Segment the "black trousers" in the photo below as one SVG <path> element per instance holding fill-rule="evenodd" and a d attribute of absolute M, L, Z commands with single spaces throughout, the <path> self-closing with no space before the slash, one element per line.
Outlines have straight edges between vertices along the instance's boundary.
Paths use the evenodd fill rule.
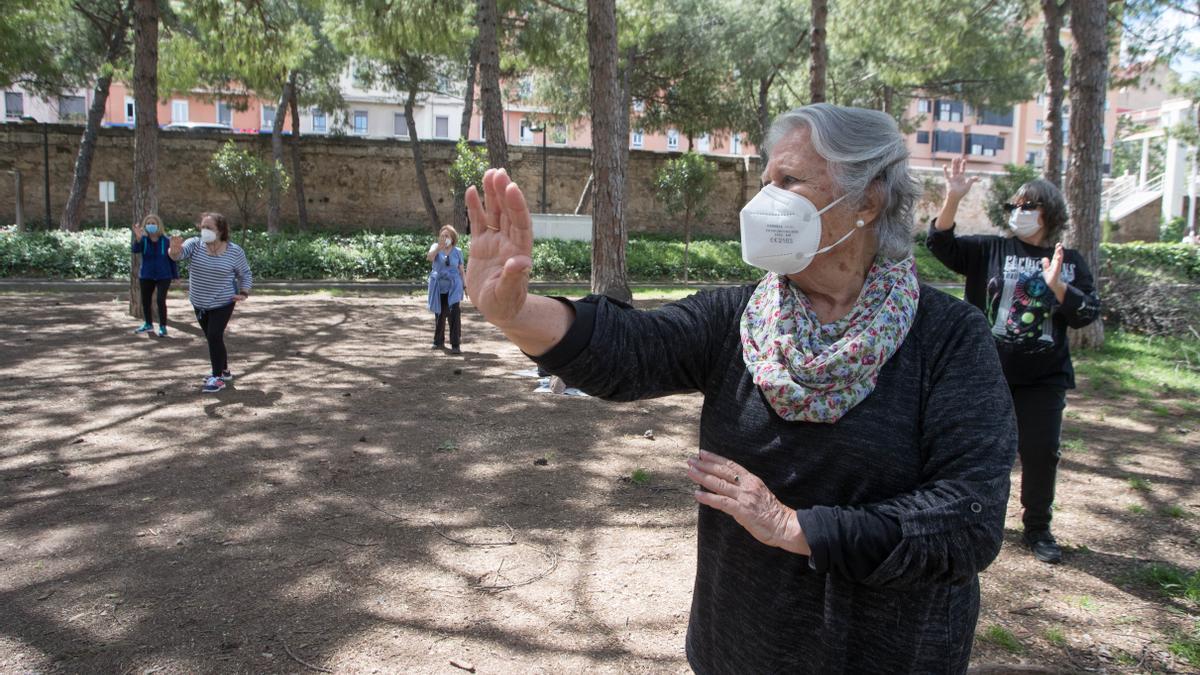
<path fill-rule="evenodd" d="M 194 308 L 197 319 L 207 341 L 211 363 L 212 375 L 218 377 L 228 368 L 227 359 L 227 352 L 224 341 L 224 333 L 234 309 L 234 302 L 225 306 L 213 309 L 206 309 Z"/>
<path fill-rule="evenodd" d="M 166 295 L 172 283 L 171 279 L 156 280 L 152 279 L 139 279 L 139 286 L 144 322 L 148 324 L 152 322 L 153 317 L 151 313 L 152 301 L 152 294 L 157 293 L 157 307 L 159 324 L 164 327 L 167 322 L 167 314 Z"/>
<path fill-rule="evenodd" d="M 461 327 L 461 313 L 460 302 L 450 305 L 448 301 L 449 295 L 443 292 L 440 296 L 440 304 L 441 312 L 437 315 L 434 344 L 440 346 L 444 345 L 445 339 L 445 324 L 449 318 L 450 330 L 450 342 L 452 347 L 456 348 L 460 347 Z"/>
<path fill-rule="evenodd" d="M 1066 388 L 1054 386 L 1032 386 L 1011 388 L 1018 427 L 1019 453 L 1022 469 L 1022 477 L 1020 498 L 1023 509 L 1023 521 L 1026 533 L 1049 529 L 1052 517 L 1051 509 L 1054 499 L 1057 468 L 1060 457 L 1060 436 L 1066 397 Z"/>

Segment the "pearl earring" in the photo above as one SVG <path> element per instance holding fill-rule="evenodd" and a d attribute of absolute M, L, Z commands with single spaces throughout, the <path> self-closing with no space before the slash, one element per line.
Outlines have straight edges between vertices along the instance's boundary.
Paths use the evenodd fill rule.
<path fill-rule="evenodd" d="M 861 219 L 858 219 L 856 223 L 856 227 L 860 228 L 864 226 L 865 222 Z"/>

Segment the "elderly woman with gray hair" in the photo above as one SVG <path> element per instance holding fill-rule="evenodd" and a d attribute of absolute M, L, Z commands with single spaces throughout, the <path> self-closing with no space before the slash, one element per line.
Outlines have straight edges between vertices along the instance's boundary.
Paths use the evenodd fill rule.
<path fill-rule="evenodd" d="M 604 399 L 624 401 L 699 390 L 704 396 L 699 428 L 700 452 L 681 468 L 698 487 L 698 557 L 687 642 L 688 661 L 698 673 L 785 672 L 965 672 L 979 608 L 978 574 L 999 552 L 1016 437 L 1011 402 L 984 319 L 973 307 L 918 283 L 911 251 L 912 209 L 919 189 L 908 173 L 905 141 L 890 115 L 817 103 L 779 116 L 770 128 L 762 190 L 741 210 L 742 257 L 767 273 L 754 285 L 704 292 L 649 312 L 594 295 L 576 302 L 527 294 L 531 249 L 530 215 L 522 192 L 502 170 L 485 174 L 483 201 L 473 188 L 466 197 L 476 231 L 466 281 L 469 296 L 485 318 L 536 361 L 571 384 Z"/>

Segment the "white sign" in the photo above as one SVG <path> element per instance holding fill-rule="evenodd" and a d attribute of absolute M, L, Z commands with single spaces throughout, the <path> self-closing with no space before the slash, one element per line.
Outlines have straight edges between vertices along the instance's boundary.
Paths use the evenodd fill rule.
<path fill-rule="evenodd" d="M 107 203 L 116 201 L 115 194 L 115 183 L 111 181 L 99 181 L 99 201 Z"/>

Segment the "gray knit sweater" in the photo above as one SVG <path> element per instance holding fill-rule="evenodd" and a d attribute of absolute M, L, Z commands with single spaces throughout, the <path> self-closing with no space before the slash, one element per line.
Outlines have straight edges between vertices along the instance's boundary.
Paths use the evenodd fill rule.
<path fill-rule="evenodd" d="M 741 356 L 739 321 L 754 286 L 699 293 L 653 311 L 640 311 L 596 295 L 575 303 L 576 319 L 562 342 L 537 360 L 572 386 L 609 400 L 631 400 L 692 391 L 705 394 L 700 423 L 700 447 L 732 459 L 762 479 L 781 501 L 796 510 L 813 552 L 809 558 L 760 544 L 728 515 L 699 506 L 697 568 L 687 640 L 688 660 L 697 673 L 962 673 L 967 668 L 979 606 L 978 573 L 994 559 L 1000 549 L 1016 436 L 1011 400 L 985 320 L 976 308 L 924 286 L 915 323 L 897 353 L 882 367 L 876 390 L 835 424 L 788 422 L 776 415 L 752 381 Z"/>

